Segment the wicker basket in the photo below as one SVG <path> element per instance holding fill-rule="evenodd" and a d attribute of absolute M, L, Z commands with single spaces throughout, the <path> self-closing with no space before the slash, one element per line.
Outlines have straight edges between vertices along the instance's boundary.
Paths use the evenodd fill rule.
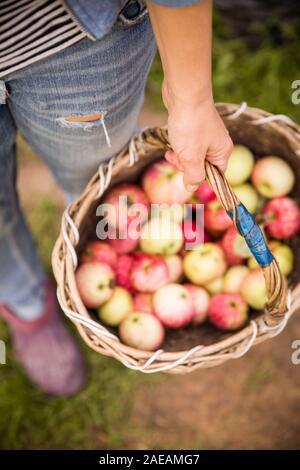
<path fill-rule="evenodd" d="M 96 222 L 96 209 L 102 196 L 111 185 L 125 181 L 135 181 L 145 166 L 163 156 L 168 144 L 166 130 L 157 128 L 145 130 L 115 157 L 108 162 L 100 165 L 98 173 L 93 177 L 80 197 L 66 209 L 63 215 L 61 233 L 53 250 L 52 264 L 58 287 L 57 293 L 60 304 L 64 312 L 75 324 L 84 341 L 93 349 L 99 353 L 116 358 L 129 368 L 147 373 L 162 371 L 172 373 L 186 373 L 201 367 L 213 367 L 233 358 L 238 358 L 247 352 L 252 346 L 278 334 L 284 327 L 288 319 L 300 306 L 299 268 L 300 264 L 300 247 L 295 239 L 293 248 L 296 258 L 295 269 L 289 283 L 289 291 L 274 258 L 269 260 L 269 264 L 263 266 L 268 295 L 268 299 L 264 312 L 254 318 L 241 330 L 232 334 L 219 331 L 208 324 L 167 333 L 164 349 L 153 353 L 135 349 L 121 343 L 114 332 L 93 319 L 83 304 L 77 289 L 74 275 L 77 265 L 77 255 L 89 239 L 94 238 Z M 286 159 L 294 169 L 298 186 L 300 182 L 300 128 L 285 116 L 275 116 L 258 109 L 250 108 L 244 103 L 241 105 L 219 104 L 218 109 L 235 143 L 245 144 L 257 155 L 278 155 Z M 261 246 L 262 240 L 256 230 L 256 246 L 253 246 L 253 239 L 246 233 L 249 228 L 249 219 L 245 230 L 240 212 L 241 205 L 223 175 L 218 169 L 207 162 L 206 166 L 207 178 L 226 210 L 231 211 L 234 222 L 252 249 L 266 249 Z"/>

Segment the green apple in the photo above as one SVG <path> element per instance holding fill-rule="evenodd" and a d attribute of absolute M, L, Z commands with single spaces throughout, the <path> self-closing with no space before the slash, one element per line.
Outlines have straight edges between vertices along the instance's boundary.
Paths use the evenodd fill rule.
<path fill-rule="evenodd" d="M 226 269 L 226 263 L 224 253 L 221 247 L 215 243 L 205 243 L 195 247 L 193 250 L 186 252 L 183 262 L 183 268 L 185 276 L 194 284 L 203 286 L 209 283 L 219 277 L 222 276 Z"/>
<path fill-rule="evenodd" d="M 206 290 L 212 295 L 217 294 L 223 291 L 223 277 L 221 276 L 211 281 L 205 285 Z"/>
<path fill-rule="evenodd" d="M 169 256 L 179 252 L 183 244 L 183 235 L 181 227 L 178 223 L 159 217 L 151 219 L 143 225 L 141 232 L 140 247 L 142 251 L 148 254 L 155 255 Z"/>
<path fill-rule="evenodd" d="M 237 265 L 229 268 L 225 274 L 223 278 L 223 292 L 235 293 L 239 293 L 240 287 L 242 283 L 244 278 L 249 272 L 249 268 L 243 265 Z"/>
<path fill-rule="evenodd" d="M 282 272 L 286 277 L 292 272 L 294 263 L 294 255 L 292 250 L 289 246 L 284 244 L 277 241 L 270 241 L 269 244 L 269 248 L 272 253 L 277 261 Z M 248 267 L 253 270 L 259 266 L 255 258 L 252 255 L 248 260 Z"/>
<path fill-rule="evenodd" d="M 284 160 L 276 156 L 266 156 L 266 157 L 259 159 L 255 164 L 251 178 L 254 185 L 257 190 L 263 197 L 270 198 L 278 197 L 287 195 L 292 189 L 295 183 L 295 175 L 289 164 Z"/>
<path fill-rule="evenodd" d="M 246 208 L 253 214 L 255 213 L 258 207 L 259 203 L 259 196 L 258 194 L 252 185 L 248 183 L 245 183 L 234 187 L 234 191 L 239 200 L 243 203 Z"/>
<path fill-rule="evenodd" d="M 235 145 L 232 153 L 229 158 L 227 169 L 225 175 L 229 183 L 234 186 L 239 185 L 243 183 L 250 177 L 255 161 L 253 153 L 246 147 L 242 145 Z"/>
<path fill-rule="evenodd" d="M 240 294 L 247 304 L 251 307 L 256 310 L 263 310 L 265 304 L 267 300 L 267 294 L 264 276 L 262 271 L 259 267 L 258 269 L 250 270 L 248 274 L 244 277 L 240 287 Z"/>
<path fill-rule="evenodd" d="M 112 297 L 104 304 L 97 310 L 98 315 L 101 321 L 110 326 L 118 326 L 123 320 L 133 309 L 133 300 L 131 295 L 128 290 L 120 286 L 116 286 L 113 291 Z"/>
<path fill-rule="evenodd" d="M 270 249 L 278 263 L 281 270 L 284 275 L 287 276 L 292 272 L 294 263 L 294 255 L 292 249 L 287 245 L 275 241 L 271 241 L 269 245 Z"/>

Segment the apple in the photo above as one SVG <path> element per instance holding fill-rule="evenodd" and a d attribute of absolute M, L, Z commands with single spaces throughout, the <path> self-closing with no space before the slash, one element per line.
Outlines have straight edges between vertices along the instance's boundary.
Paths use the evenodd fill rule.
<path fill-rule="evenodd" d="M 211 201 L 216 199 L 216 196 L 212 188 L 208 182 L 205 181 L 200 184 L 195 192 L 196 195 L 200 203 L 206 204 L 207 203 Z"/>
<path fill-rule="evenodd" d="M 116 282 L 119 286 L 123 287 L 129 291 L 130 292 L 134 294 L 135 290 L 130 279 L 130 275 L 133 262 L 133 260 L 132 256 L 128 255 L 120 255 L 118 258 L 117 262 L 116 271 L 115 270 L 116 276 Z"/>
<path fill-rule="evenodd" d="M 240 287 L 240 293 L 243 298 L 247 304 L 251 307 L 256 310 L 263 310 L 265 304 L 267 300 L 267 295 L 265 281 L 264 276 L 262 271 L 259 267 L 258 269 L 250 270 L 250 272 L 244 277 Z"/>
<path fill-rule="evenodd" d="M 149 293 L 154 292 L 161 287 L 166 284 L 169 280 L 169 274 L 168 267 L 166 263 L 162 258 L 158 256 L 141 253 L 135 254 L 131 269 L 130 278 L 132 284 L 135 289 L 140 292 Z"/>
<path fill-rule="evenodd" d="M 181 228 L 178 223 L 159 218 L 153 218 L 144 224 L 141 231 L 140 243 L 140 247 L 142 251 L 148 254 L 167 256 L 175 254 L 179 252 L 183 244 L 183 236 Z"/>
<path fill-rule="evenodd" d="M 292 250 L 289 246 L 274 240 L 268 244 L 270 250 L 276 259 L 283 274 L 287 276 L 292 272 L 294 263 L 294 255 Z M 259 266 L 255 258 L 253 256 L 248 259 L 248 265 L 250 269 L 255 269 L 259 267 Z"/>
<path fill-rule="evenodd" d="M 209 242 L 199 245 L 185 254 L 183 262 L 183 268 L 185 276 L 194 284 L 199 285 L 204 285 L 223 275 L 226 269 L 226 263 L 224 253 L 221 247 L 214 243 Z"/>
<path fill-rule="evenodd" d="M 268 156 L 258 160 L 254 167 L 252 175 L 252 181 L 256 189 L 263 197 L 272 198 L 287 195 L 292 189 L 295 183 L 295 175 L 289 164 L 284 160 L 275 156 Z"/>
<path fill-rule="evenodd" d="M 129 313 L 133 311 L 133 300 L 131 295 L 129 291 L 120 286 L 116 286 L 113 291 L 112 295 L 108 301 L 98 308 L 97 312 L 99 317 L 101 321 L 110 326 L 118 326 L 121 322 Z"/>
<path fill-rule="evenodd" d="M 92 261 L 96 261 L 102 263 L 108 264 L 112 269 L 115 269 L 117 264 L 117 255 L 113 248 L 106 242 L 97 240 L 94 240 L 87 243 L 80 257 L 80 263 L 83 263 Z"/>
<path fill-rule="evenodd" d="M 79 294 L 84 304 L 87 308 L 97 308 L 108 300 L 112 295 L 115 282 L 115 276 L 111 267 L 106 264 L 102 264 L 96 261 L 91 261 L 81 264 L 75 273 L 76 282 Z"/>
<path fill-rule="evenodd" d="M 187 289 L 183 285 L 174 283 L 162 287 L 155 292 L 153 296 L 153 307 L 154 313 L 161 322 L 164 325 L 170 328 L 179 328 L 186 325 L 191 322 L 195 314 L 191 295 Z"/>
<path fill-rule="evenodd" d="M 204 288 L 190 284 L 184 284 L 184 287 L 187 289 L 191 296 L 194 310 L 194 315 L 192 319 L 192 323 L 196 325 L 202 323 L 206 320 L 208 312 L 210 297 L 206 290 Z"/>
<path fill-rule="evenodd" d="M 259 204 L 260 199 L 258 194 L 252 185 L 248 183 L 245 183 L 234 187 L 234 191 L 236 195 L 238 198 L 248 210 L 250 212 L 253 214 L 256 212 Z"/>
<path fill-rule="evenodd" d="M 185 244 L 190 246 L 188 247 L 190 248 L 199 244 L 205 242 L 209 240 L 209 237 L 203 226 L 194 219 L 184 219 L 182 226 L 183 235 Z"/>
<path fill-rule="evenodd" d="M 276 259 L 282 272 L 285 276 L 287 276 L 292 272 L 294 263 L 294 255 L 292 249 L 287 245 L 274 240 L 269 243 L 269 247 L 271 251 Z"/>
<path fill-rule="evenodd" d="M 168 267 L 169 275 L 169 282 L 173 283 L 174 282 L 178 282 L 181 278 L 183 274 L 182 258 L 178 255 L 172 255 L 170 256 L 164 258 L 164 259 Z"/>
<path fill-rule="evenodd" d="M 139 243 L 139 239 L 137 238 L 132 238 L 129 233 L 127 233 L 126 238 L 112 238 L 108 239 L 110 246 L 114 249 L 117 254 L 126 254 L 130 253 L 136 249 Z"/>
<path fill-rule="evenodd" d="M 162 325 L 156 317 L 147 313 L 139 312 L 132 312 L 123 320 L 119 326 L 119 336 L 123 343 L 134 348 L 146 351 L 153 351 L 158 349 L 162 344 L 164 340 L 164 329 Z"/>
<path fill-rule="evenodd" d="M 227 169 L 225 173 L 226 178 L 229 183 L 234 186 L 239 185 L 243 183 L 250 177 L 255 161 L 253 153 L 246 147 L 242 145 L 235 145 L 233 150 L 229 158 L 228 163 Z"/>
<path fill-rule="evenodd" d="M 210 302 L 208 315 L 210 319 L 211 323 L 220 329 L 226 331 L 231 331 L 236 330 L 240 328 L 246 323 L 248 316 L 248 309 L 247 305 L 243 299 L 239 294 L 235 293 L 223 293 L 221 294 L 217 294 L 213 296 Z"/>
<path fill-rule="evenodd" d="M 216 294 L 222 292 L 223 288 L 223 278 L 224 277 L 220 276 L 206 284 L 205 283 L 205 287 L 210 294 Z"/>
<path fill-rule="evenodd" d="M 251 252 L 246 243 L 244 238 L 240 235 L 234 226 L 228 228 L 221 240 L 220 244 L 224 251 L 228 265 L 237 265 L 243 263 L 244 259 L 251 256 Z"/>
<path fill-rule="evenodd" d="M 295 201 L 289 197 L 284 196 L 282 197 L 278 197 L 268 201 L 263 210 L 263 214 L 265 221 L 265 226 L 266 230 L 270 236 L 281 240 L 289 238 L 297 234 L 300 229 L 300 211 L 299 207 Z"/>
<path fill-rule="evenodd" d="M 164 203 L 171 204 L 176 203 L 183 204 L 187 202 L 190 197 L 190 193 L 185 188 L 183 182 L 183 174 L 173 165 L 165 160 L 159 160 L 149 166 L 144 173 L 142 179 L 142 186 L 151 203 L 157 203 L 159 204 Z"/>
<path fill-rule="evenodd" d="M 234 224 L 231 219 L 225 210 L 222 206 L 219 200 L 213 200 L 205 205 L 204 214 L 204 224 L 206 229 L 211 232 L 215 232 L 219 233 L 224 231 L 228 228 Z"/>
<path fill-rule="evenodd" d="M 143 190 L 139 187 L 130 183 L 123 183 L 112 188 L 102 201 L 102 206 L 104 218 L 108 225 L 115 228 L 120 231 L 126 232 L 128 228 L 133 222 L 138 225 L 147 219 L 149 207 L 149 201 Z"/>
<path fill-rule="evenodd" d="M 223 292 L 238 293 L 239 293 L 240 288 L 244 278 L 249 272 L 249 268 L 243 265 L 236 265 L 238 266 L 233 266 L 228 269 L 224 276 L 223 281 Z"/>
<path fill-rule="evenodd" d="M 152 295 L 153 294 L 145 293 L 136 293 L 133 299 L 134 306 L 133 310 L 146 313 L 153 314 Z"/>

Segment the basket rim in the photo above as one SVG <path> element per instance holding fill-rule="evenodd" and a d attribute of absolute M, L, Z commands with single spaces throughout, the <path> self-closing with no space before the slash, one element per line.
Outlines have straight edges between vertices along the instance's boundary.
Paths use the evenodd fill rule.
<path fill-rule="evenodd" d="M 263 331 L 261 321 L 263 313 L 256 319 L 237 332 L 233 332 L 227 337 L 209 345 L 178 351 L 162 351 L 152 362 L 162 364 L 178 360 L 184 355 L 194 349 L 194 353 L 182 364 L 177 366 L 178 372 L 185 368 L 191 370 L 200 364 L 193 364 L 202 357 L 204 363 L 208 360 L 207 356 L 214 358 L 215 362 L 224 361 L 233 357 L 238 357 L 238 353 L 248 350 L 253 344 L 257 344 L 274 335 L 274 331 L 268 329 Z M 52 258 L 53 271 L 58 284 L 58 289 L 62 308 L 76 307 L 76 311 L 83 320 L 91 317 L 82 302 L 78 292 L 75 280 L 75 270 L 72 255 L 65 242 L 62 229 L 54 248 Z M 129 362 L 128 367 L 141 369 L 140 363 L 153 357 L 153 352 L 138 350 L 124 344 L 118 339 L 108 338 L 71 318 L 84 340 L 92 349 L 116 358 L 124 363 Z M 77 229 L 92 199 L 97 199 L 99 180 L 99 173 L 95 173 L 83 193 L 69 206 L 67 210 Z M 219 103 L 217 107 L 220 114 L 224 119 L 237 119 L 241 113 L 248 118 L 250 122 L 274 118 L 272 114 L 257 108 L 245 108 L 244 104 L 240 105 L 233 104 Z M 257 124 L 271 126 L 277 132 L 289 140 L 296 154 L 300 147 L 300 127 L 288 118 L 284 119 L 280 118 Z M 300 283 L 292 291 L 292 302 L 290 311 L 286 314 L 286 321 L 300 306 Z M 112 176 L 119 171 L 119 167 L 125 166 L 124 156 L 128 155 L 127 145 L 114 160 L 112 167 Z M 73 246 L 76 247 L 77 241 L 70 224 L 66 223 L 64 230 L 68 232 L 69 238 Z M 253 340 L 254 328 L 258 329 Z M 67 288 L 61 284 L 67 281 Z M 72 298 L 70 303 L 70 292 L 72 292 Z M 148 371 L 154 371 L 151 366 Z M 98 345 L 94 343 L 96 337 Z M 102 166 L 107 167 L 107 163 Z"/>

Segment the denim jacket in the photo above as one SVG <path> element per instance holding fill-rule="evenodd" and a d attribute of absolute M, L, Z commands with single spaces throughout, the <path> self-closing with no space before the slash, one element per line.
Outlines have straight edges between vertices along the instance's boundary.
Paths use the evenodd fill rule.
<path fill-rule="evenodd" d="M 146 10 L 145 1 L 141 0 L 65 0 L 65 3 L 69 11 L 74 18 L 91 38 L 96 39 L 100 39 L 107 33 L 108 33 L 120 14 L 124 16 L 125 21 L 136 22 L 140 20 L 145 14 Z M 174 7 L 189 5 L 197 3 L 201 0 L 152 0 L 152 2 L 163 6 Z"/>

